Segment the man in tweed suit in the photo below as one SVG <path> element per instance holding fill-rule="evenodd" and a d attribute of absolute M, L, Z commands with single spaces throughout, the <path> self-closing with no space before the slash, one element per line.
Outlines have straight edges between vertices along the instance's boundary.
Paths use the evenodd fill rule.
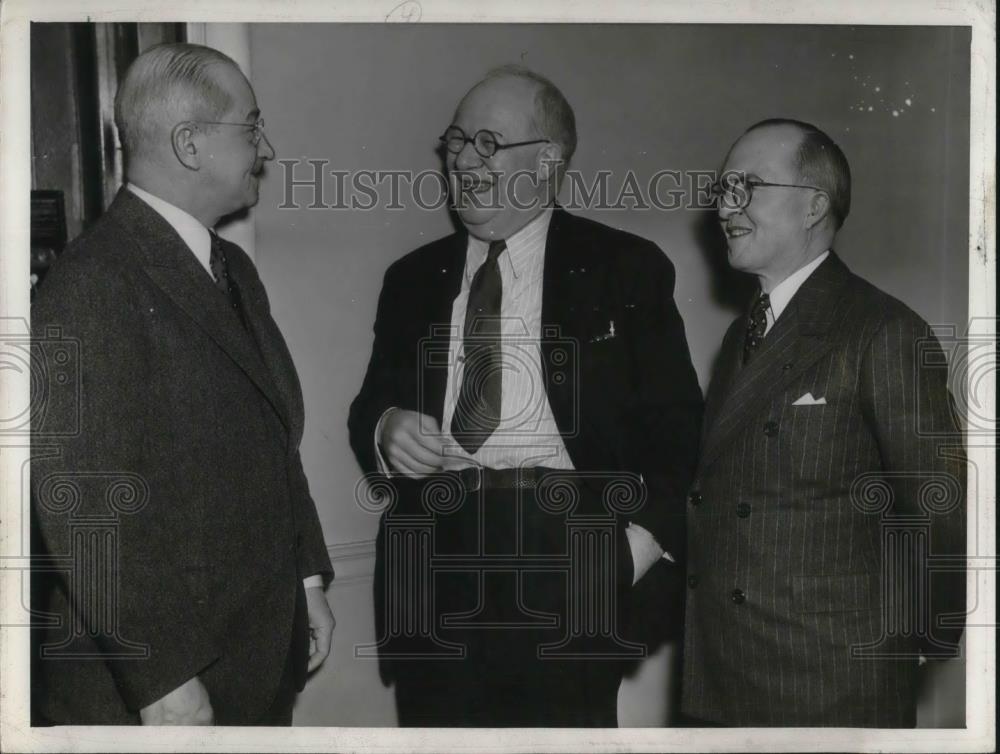
<path fill-rule="evenodd" d="M 924 321 L 902 303 L 852 274 L 831 248 L 850 206 L 850 171 L 843 153 L 827 135 L 805 122 L 771 120 L 753 126 L 731 147 L 717 194 L 719 220 L 728 240 L 730 265 L 757 277 L 761 286 L 748 316 L 738 318 L 728 330 L 708 396 L 699 470 L 689 498 L 689 559 L 682 710 L 697 723 L 748 726 L 854 726 L 905 727 L 914 726 L 919 658 L 953 655 L 964 609 L 965 473 L 962 437 L 954 422 L 943 370 L 922 365 L 943 362 L 943 354 Z M 946 559 L 957 568 L 945 573 L 931 566 Z"/>
<path fill-rule="evenodd" d="M 55 329 L 78 345 L 79 392 L 71 402 L 53 381 L 37 399 L 46 403 L 43 417 L 34 422 L 33 513 L 47 555 L 73 565 L 50 580 L 41 610 L 60 619 L 38 638 L 39 657 L 32 680 L 35 724 L 289 724 L 296 691 L 328 654 L 334 621 L 322 587 L 333 573 L 297 449 L 303 432 L 303 402 L 296 372 L 253 263 L 243 251 L 210 231 L 220 218 L 255 204 L 263 163 L 273 157 L 251 86 L 232 60 L 210 48 L 181 44 L 155 47 L 133 62 L 116 96 L 116 122 L 124 144 L 128 182 L 98 223 L 67 249 L 41 287 L 32 314 L 36 338 Z M 79 432 L 60 438 L 51 433 L 79 415 Z M 94 582 L 116 587 L 95 593 Z M 87 536 L 105 524 L 107 533 Z"/>

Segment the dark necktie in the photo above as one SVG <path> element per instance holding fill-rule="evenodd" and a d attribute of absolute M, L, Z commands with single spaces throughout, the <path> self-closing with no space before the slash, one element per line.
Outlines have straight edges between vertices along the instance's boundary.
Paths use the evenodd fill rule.
<path fill-rule="evenodd" d="M 211 241 L 210 268 L 217 288 L 226 295 L 231 307 L 239 316 L 242 322 L 242 315 L 239 292 L 235 284 L 229 279 L 227 261 L 218 234 L 210 231 Z"/>
<path fill-rule="evenodd" d="M 770 307 L 769 294 L 760 293 L 750 312 L 743 354 L 743 364 L 748 363 L 751 357 L 763 340 L 767 326 L 767 311 Z"/>
<path fill-rule="evenodd" d="M 477 271 L 470 286 L 464 329 L 464 369 L 461 387 L 451 425 L 452 436 L 470 454 L 475 454 L 499 425 L 501 405 L 501 369 L 500 316 L 502 293 L 502 284 L 497 257 L 507 248 L 504 240 L 490 243 L 486 260 Z"/>

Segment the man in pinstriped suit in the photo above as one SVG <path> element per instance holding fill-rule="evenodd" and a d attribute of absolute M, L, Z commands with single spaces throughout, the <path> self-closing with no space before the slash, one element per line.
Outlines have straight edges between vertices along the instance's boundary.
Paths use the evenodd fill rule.
<path fill-rule="evenodd" d="M 748 315 L 738 318 L 728 330 L 708 396 L 699 469 L 689 499 L 688 578 L 683 697 L 683 712 L 696 723 L 748 726 L 846 726 L 905 727 L 914 726 L 919 658 L 954 656 L 964 610 L 965 470 L 962 434 L 955 424 L 943 369 L 923 366 L 944 363 L 943 353 L 923 320 L 908 307 L 851 273 L 831 248 L 850 207 L 850 170 L 844 154 L 826 134 L 801 121 L 769 120 L 751 127 L 730 150 L 717 191 L 718 217 L 728 239 L 730 265 L 757 276 L 761 288 Z"/>

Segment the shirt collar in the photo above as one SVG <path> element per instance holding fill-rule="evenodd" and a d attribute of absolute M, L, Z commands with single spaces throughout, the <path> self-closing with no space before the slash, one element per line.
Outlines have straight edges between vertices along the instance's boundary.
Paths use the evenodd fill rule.
<path fill-rule="evenodd" d="M 769 295 L 769 306 L 774 321 L 778 318 L 801 286 L 829 255 L 829 249 L 809 263 L 799 269 L 786 278 L 773 289 Z"/>
<path fill-rule="evenodd" d="M 126 188 L 149 205 L 153 209 L 174 229 L 195 256 L 203 268 L 211 275 L 210 257 L 211 253 L 211 241 L 209 229 L 189 213 L 133 184 L 129 183 Z"/>
<path fill-rule="evenodd" d="M 508 264 L 515 280 L 521 278 L 524 272 L 537 262 L 544 248 L 553 208 L 551 206 L 546 208 L 538 215 L 506 240 L 507 253 L 500 255 L 500 264 Z M 470 283 L 476 272 L 486 258 L 490 243 L 470 235 L 467 250 L 467 261 L 465 271 L 466 279 Z"/>

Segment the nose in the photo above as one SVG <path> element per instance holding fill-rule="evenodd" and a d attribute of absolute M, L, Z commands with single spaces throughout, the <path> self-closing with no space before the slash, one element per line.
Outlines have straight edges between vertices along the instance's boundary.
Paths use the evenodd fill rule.
<path fill-rule="evenodd" d="M 472 141 L 467 141 L 463 146 L 459 153 L 454 157 L 455 163 L 455 168 L 459 170 L 469 170 L 477 167 L 483 164 L 483 158 L 475 151 Z"/>
<path fill-rule="evenodd" d="M 717 214 L 720 220 L 721 221 L 725 221 L 734 215 L 739 214 L 742 210 L 734 206 L 735 204 L 730 198 L 729 202 L 724 195 L 717 200 Z"/>
<path fill-rule="evenodd" d="M 265 132 L 261 133 L 262 138 L 258 143 L 257 149 L 259 157 L 263 160 L 273 160 L 275 156 L 275 151 Z"/>

